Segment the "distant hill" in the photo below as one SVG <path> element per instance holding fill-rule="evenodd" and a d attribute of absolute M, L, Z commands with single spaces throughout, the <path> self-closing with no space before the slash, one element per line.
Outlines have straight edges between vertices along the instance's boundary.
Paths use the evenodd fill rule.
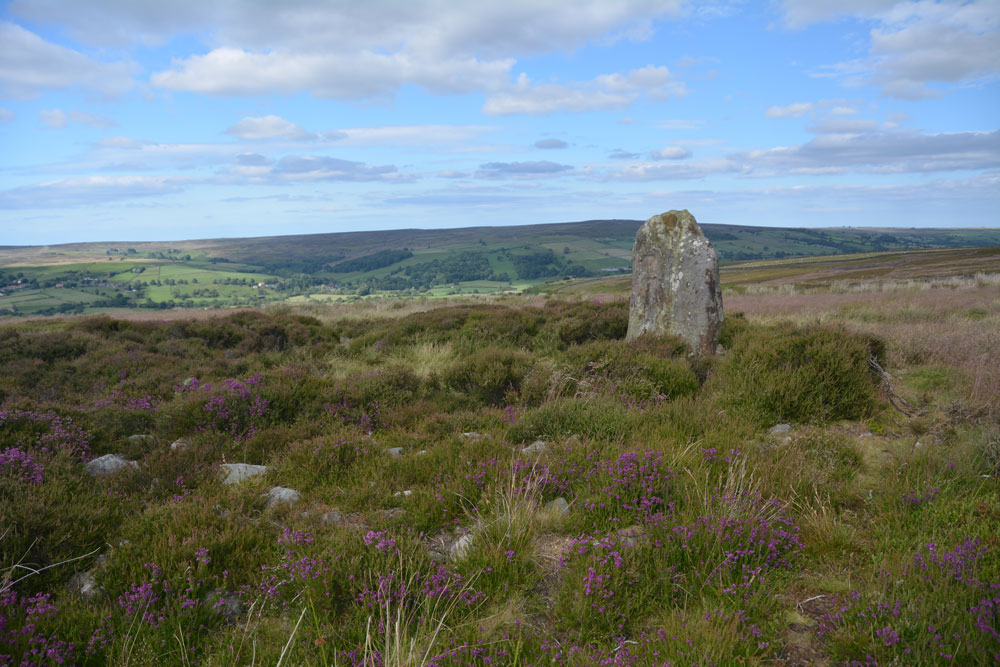
<path fill-rule="evenodd" d="M 86 312 L 104 308 L 137 307 L 149 308 L 254 306 L 269 301 L 297 298 L 344 299 L 383 293 L 436 296 L 458 293 L 517 291 L 566 277 L 593 278 L 631 272 L 631 249 L 641 220 L 594 220 L 534 225 L 425 230 L 420 229 L 158 242 L 112 242 L 0 248 L 0 312 L 31 313 Z M 704 224 L 703 229 L 724 262 L 939 248 L 1000 246 L 1000 229 L 957 229 L 781 228 Z"/>

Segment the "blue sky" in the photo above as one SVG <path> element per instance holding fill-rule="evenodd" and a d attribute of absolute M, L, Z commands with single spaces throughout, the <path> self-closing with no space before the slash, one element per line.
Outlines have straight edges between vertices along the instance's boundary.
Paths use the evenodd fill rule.
<path fill-rule="evenodd" d="M 953 2 L 874 0 L 695 1 L 673 0 L 365 0 L 170 0 L 14 0 L 0 3 L 0 246 L 108 240 L 164 240 L 384 229 L 524 224 L 607 218 L 643 219 L 667 209 L 688 208 L 701 222 L 785 226 L 999 226 L 1000 212 L 1000 0 Z"/>

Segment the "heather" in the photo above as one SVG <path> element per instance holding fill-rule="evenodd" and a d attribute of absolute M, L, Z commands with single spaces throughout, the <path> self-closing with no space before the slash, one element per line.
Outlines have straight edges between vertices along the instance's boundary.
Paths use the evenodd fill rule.
<path fill-rule="evenodd" d="M 985 336 L 999 313 L 995 293 L 959 294 L 932 317 L 916 304 L 876 307 L 868 294 L 809 318 L 756 313 L 752 295 L 740 297 L 745 317 L 728 304 L 723 356 L 696 360 L 677 339 L 648 337 L 626 344 L 627 303 L 616 300 L 513 299 L 374 315 L 369 310 L 279 309 L 157 322 L 94 317 L 3 325 L 0 334 L 0 664 L 433 665 L 993 664 L 1000 652 L 1000 544 L 996 538 L 1000 434 L 982 388 L 995 371 L 957 362 L 981 355 L 912 345 L 921 326 Z M 91 476 L 88 463 L 111 453 L 134 463 L 106 476 Z M 231 485 L 222 481 L 228 464 L 265 465 L 261 473 Z M 873 357 L 891 376 L 889 383 L 868 364 Z M 295 490 L 295 499 L 276 501 L 278 489 Z"/>

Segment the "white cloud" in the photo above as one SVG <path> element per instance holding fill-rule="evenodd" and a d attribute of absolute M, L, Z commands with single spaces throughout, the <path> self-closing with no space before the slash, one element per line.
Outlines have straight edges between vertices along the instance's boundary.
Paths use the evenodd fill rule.
<path fill-rule="evenodd" d="M 878 129 L 878 124 L 875 120 L 865 119 L 828 118 L 819 121 L 809 128 L 810 132 L 817 134 L 848 133 L 872 132 Z"/>
<path fill-rule="evenodd" d="M 114 120 L 99 115 L 91 114 L 77 110 L 70 110 L 70 119 L 74 122 L 86 125 L 95 129 L 109 129 L 118 125 Z"/>
<path fill-rule="evenodd" d="M 541 149 L 564 149 L 568 147 L 568 143 L 559 139 L 545 139 L 534 142 L 534 147 Z"/>
<path fill-rule="evenodd" d="M 289 155 L 280 159 L 269 172 L 270 179 L 288 182 L 333 181 L 385 181 L 390 182 L 410 181 L 414 179 L 414 175 L 399 173 L 395 165 L 370 166 L 363 163 L 324 156 L 308 155 Z"/>
<path fill-rule="evenodd" d="M 38 111 L 39 118 L 48 128 L 59 129 L 67 127 L 70 121 L 88 126 L 95 129 L 108 129 L 117 125 L 114 121 L 102 116 L 87 113 L 77 110 L 70 110 L 69 114 L 60 109 L 49 109 Z"/>
<path fill-rule="evenodd" d="M 478 178 L 533 178 L 557 175 L 572 171 L 574 167 L 549 161 L 526 161 L 509 163 L 499 162 L 483 163 L 474 175 Z"/>
<path fill-rule="evenodd" d="M 434 60 L 424 56 L 401 53 L 388 54 L 371 52 L 304 53 L 291 50 L 252 52 L 240 48 L 222 47 L 205 54 L 174 61 L 171 69 L 152 75 L 151 82 L 155 87 L 220 96 L 262 96 L 270 94 L 291 95 L 306 90 L 316 97 L 336 99 L 376 99 L 388 97 L 406 83 L 418 85 L 433 93 L 463 93 L 502 86 L 514 61 L 510 59 L 483 61 L 473 57 Z"/>
<path fill-rule="evenodd" d="M 57 129 L 65 128 L 68 124 L 68 118 L 66 113 L 59 109 L 48 109 L 38 111 L 39 118 L 48 128 Z"/>
<path fill-rule="evenodd" d="M 809 102 L 793 103 L 783 107 L 775 106 L 771 106 L 764 115 L 768 118 L 796 118 L 800 117 L 816 108 L 816 104 Z"/>
<path fill-rule="evenodd" d="M 833 108 L 830 113 L 837 115 L 853 115 L 858 112 L 856 108 L 852 106 L 846 105 L 840 105 Z"/>
<path fill-rule="evenodd" d="M 650 99 L 661 100 L 673 96 L 685 96 L 687 92 L 682 82 L 676 82 L 666 67 L 650 65 L 630 72 L 600 75 L 588 82 L 533 84 L 527 74 L 521 73 L 514 85 L 488 95 L 483 107 L 483 112 L 492 115 L 530 114 L 539 115 L 557 112 L 582 112 L 625 108 L 644 96 Z"/>
<path fill-rule="evenodd" d="M 807 170 L 843 168 L 872 173 L 922 173 L 940 171 L 993 169 L 1000 167 L 1000 131 L 927 134 L 897 131 L 858 131 L 821 134 L 805 144 L 754 151 L 734 155 L 729 157 L 754 168 L 780 171 Z"/>
<path fill-rule="evenodd" d="M 813 24 L 849 15 L 871 16 L 879 12 L 890 8 L 900 0 L 783 0 L 782 4 L 785 22 L 791 28 L 803 28 Z"/>
<path fill-rule="evenodd" d="M 63 208 L 101 204 L 119 200 L 168 194 L 180 192 L 180 186 L 162 177 L 128 176 L 123 177 L 91 176 L 87 177 L 64 179 L 52 181 L 0 191 L 0 209 L 28 209 Z"/>
<path fill-rule="evenodd" d="M 331 3 L 327 0 L 301 0 L 255 6 L 242 2 L 206 2 L 202 0 L 174 0 L 170 2 L 121 2 L 117 0 L 90 0 L 86 3 L 67 3 L 61 0 L 13 0 L 7 11 L 36 21 L 61 23 L 76 40 L 101 46 L 161 43 L 178 34 L 201 31 L 209 25 L 220 47 L 238 43 L 252 49 L 293 48 L 314 52 L 335 49 L 351 51 L 400 49 L 446 55 L 481 53 L 489 57 L 505 57 L 516 53 L 533 54 L 573 49 L 593 40 L 648 39 L 650 19 L 683 15 L 686 0 L 578 0 L 569 12 L 563 0 L 482 0 L 472 3 L 457 3 L 450 0 L 374 0 Z"/>
<path fill-rule="evenodd" d="M 497 128 L 493 126 L 473 125 L 401 125 L 397 126 L 385 126 L 346 128 L 321 134 L 324 139 L 337 141 L 337 146 L 438 146 L 449 144 L 463 143 L 474 139 Z"/>
<path fill-rule="evenodd" d="M 679 146 L 669 146 L 660 150 L 652 151 L 650 157 L 654 160 L 677 160 L 689 158 L 691 156 L 691 152 L 686 148 Z"/>
<path fill-rule="evenodd" d="M 0 107 L 0 123 L 5 123 L 13 121 L 17 115 L 11 110 L 7 109 L 3 107 Z"/>
<path fill-rule="evenodd" d="M 916 0 L 785 0 L 786 22 L 794 28 L 842 16 L 853 16 L 877 22 L 869 34 L 870 44 L 868 57 L 826 66 L 825 71 L 841 78 L 845 86 L 877 85 L 885 96 L 916 100 L 940 96 L 943 92 L 928 85 L 995 80 L 1000 74 L 1000 14 L 995 0 L 946 1 Z"/>
<path fill-rule="evenodd" d="M 14 23 L 0 20 L 0 93 L 19 99 L 33 99 L 46 90 L 79 88 L 105 95 L 115 95 L 123 93 L 131 87 L 131 65 L 123 62 L 104 63 L 93 60 L 74 50 L 48 42 L 37 35 Z"/>
<path fill-rule="evenodd" d="M 740 167 L 735 162 L 725 159 L 691 162 L 663 163 L 645 163 L 633 164 L 608 172 L 602 171 L 596 172 L 592 175 L 593 180 L 604 181 L 631 181 L 642 182 L 647 181 L 700 179 L 710 175 L 738 171 Z"/>
<path fill-rule="evenodd" d="M 294 140 L 304 140 L 314 137 L 297 124 L 274 115 L 269 115 L 262 117 L 246 117 L 225 131 L 238 139 L 250 140 L 271 139 L 278 138 Z"/>

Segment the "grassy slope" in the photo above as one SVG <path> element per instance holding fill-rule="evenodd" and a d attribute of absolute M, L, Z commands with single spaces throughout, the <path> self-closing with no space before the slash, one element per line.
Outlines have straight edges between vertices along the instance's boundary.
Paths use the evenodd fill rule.
<path fill-rule="evenodd" d="M 94 664 L 245 664 L 249 662 L 325 665 L 378 650 L 387 664 L 421 664 L 420 656 L 455 650 L 439 664 L 593 664 L 598 661 L 746 664 L 992 664 L 1000 567 L 997 409 L 1000 290 L 994 280 L 904 282 L 919 277 L 961 276 L 996 261 L 996 252 L 965 250 L 731 266 L 726 305 L 728 355 L 694 367 L 669 341 L 635 347 L 621 343 L 624 304 L 519 297 L 448 308 L 429 300 L 304 307 L 268 315 L 249 312 L 222 318 L 141 323 L 96 319 L 55 319 L 0 327 L 0 436 L 33 461 L 5 452 L 0 472 L 0 515 L 5 517 L 0 566 L 8 582 L 27 570 L 90 554 L 19 582 L 0 608 L 9 628 L 26 628 L 26 595 L 46 592 L 54 609 L 37 617 L 29 636 L 0 639 L 0 652 L 27 648 L 30 637 L 63 653 L 56 639 L 77 642 L 72 661 Z M 78 457 L 84 436 L 91 455 L 114 452 L 139 461 L 140 467 L 95 483 L 81 471 Z M 867 376 L 865 340 L 874 335 L 886 343 L 880 357 L 908 413 L 893 409 Z M 267 475 L 233 488 L 218 483 L 220 461 L 267 464 Z M 64 586 L 75 571 L 92 571 L 104 592 L 84 601 Z M 299 507 L 267 510 L 263 494 L 274 486 L 293 487 L 304 495 Z M 466 529 L 476 534 L 467 555 L 449 560 L 448 549 Z M 400 635 L 379 630 L 385 610 L 400 618 Z M 37 448 L 58 428 L 59 454 Z M 548 451 L 529 456 L 520 449 L 541 437 Z M 177 390 L 194 375 L 213 388 Z M 778 419 L 792 422 L 789 434 L 768 433 Z M 563 287 L 579 291 L 608 285 L 579 281 Z M 561 497 L 569 501 L 568 514 L 547 504 Z M 177 436 L 189 440 L 188 449 L 169 449 Z M 219 594 L 242 603 L 215 608 Z M 155 435 L 156 442 L 128 440 L 135 433 Z"/>

